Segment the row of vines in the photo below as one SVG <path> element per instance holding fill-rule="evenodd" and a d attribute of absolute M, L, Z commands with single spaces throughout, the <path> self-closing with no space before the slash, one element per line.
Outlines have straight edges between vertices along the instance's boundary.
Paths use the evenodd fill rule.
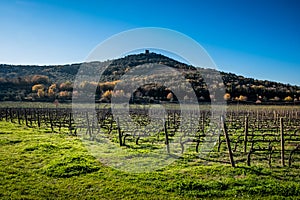
<path fill-rule="evenodd" d="M 219 124 L 212 124 L 212 119 L 219 116 L 214 114 L 210 109 L 202 109 L 197 117 L 190 115 L 190 119 L 187 126 L 182 125 L 183 121 L 179 110 L 175 109 L 168 109 L 164 114 L 164 118 L 160 117 L 161 113 L 149 115 L 149 109 L 132 108 L 128 114 L 132 122 L 131 124 L 121 123 L 122 119 L 113 116 L 111 108 L 91 109 L 77 109 L 75 115 L 71 108 L 0 108 L 0 120 L 15 123 L 23 124 L 29 127 L 42 128 L 49 128 L 53 133 L 65 131 L 74 136 L 83 136 L 87 137 L 91 140 L 96 140 L 104 136 L 108 138 L 117 145 L 127 148 L 144 144 L 148 144 L 148 147 L 159 146 L 164 146 L 169 154 L 172 152 L 170 144 L 175 141 L 181 144 L 181 153 L 204 153 L 206 149 L 202 147 L 204 143 L 209 143 L 213 144 L 213 150 L 209 150 L 208 155 L 206 159 L 212 162 L 230 163 L 234 166 L 241 164 L 246 164 L 249 166 L 253 164 L 266 164 L 271 167 L 282 166 L 300 166 L 300 111 L 296 109 L 242 109 L 236 110 L 232 109 L 218 119 Z M 154 120 L 157 123 L 150 123 Z"/>

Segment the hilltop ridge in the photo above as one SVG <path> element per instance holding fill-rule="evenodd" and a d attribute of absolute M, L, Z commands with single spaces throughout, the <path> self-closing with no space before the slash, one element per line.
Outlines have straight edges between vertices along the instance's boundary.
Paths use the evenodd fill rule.
<path fill-rule="evenodd" d="M 199 101 L 210 101 L 210 97 L 205 81 L 201 75 L 201 70 L 210 73 L 221 73 L 226 90 L 226 95 L 223 97 L 229 102 L 237 102 L 260 103 L 269 102 L 273 103 L 284 102 L 298 102 L 300 97 L 300 87 L 266 80 L 259 80 L 252 78 L 248 78 L 232 73 L 219 72 L 213 69 L 209 69 L 197 68 L 193 66 L 182 63 L 160 54 L 147 52 L 138 54 L 128 55 L 122 58 L 115 59 L 111 61 L 110 65 L 103 74 L 100 80 L 96 94 L 96 101 L 102 99 L 110 100 L 105 97 L 105 93 L 112 90 L 117 81 L 128 71 L 136 66 L 148 63 L 156 63 L 163 64 L 184 72 L 185 76 L 191 83 Z M 10 100 L 53 101 L 53 99 L 70 100 L 73 89 L 72 84 L 79 69 L 82 63 L 63 65 L 37 66 L 35 65 L 12 65 L 0 64 L 0 101 Z M 163 86 L 152 85 L 151 87 L 141 86 L 142 97 L 145 100 L 150 98 L 162 101 L 168 101 L 172 99 L 167 97 L 170 92 Z M 163 92 L 156 92 L 157 96 L 149 95 L 149 89 Z M 97 62 L 83 63 L 88 66 L 97 65 Z M 36 88 L 34 88 L 35 85 L 43 85 Z M 85 87 L 91 83 L 86 83 Z M 105 87 L 102 86 L 106 83 Z"/>

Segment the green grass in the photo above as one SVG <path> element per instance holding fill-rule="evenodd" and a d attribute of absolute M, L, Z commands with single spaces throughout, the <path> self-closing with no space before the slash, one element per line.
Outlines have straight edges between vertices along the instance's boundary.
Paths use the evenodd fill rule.
<path fill-rule="evenodd" d="M 53 133 L 46 128 L 36 129 L 28 128 L 24 126 L 0 121 L 0 199 L 193 199 L 197 198 L 214 199 L 299 199 L 300 193 L 300 181 L 299 168 L 270 168 L 259 165 L 248 167 L 242 165 L 233 169 L 227 164 L 211 163 L 191 155 L 181 158 L 163 169 L 153 172 L 136 174 L 119 171 L 103 165 L 90 154 L 80 140 L 73 136 L 69 136 L 65 133 Z"/>

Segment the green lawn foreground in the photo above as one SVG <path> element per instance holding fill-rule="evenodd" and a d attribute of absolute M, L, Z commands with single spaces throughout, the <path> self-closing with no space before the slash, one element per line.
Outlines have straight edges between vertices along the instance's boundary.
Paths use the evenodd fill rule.
<path fill-rule="evenodd" d="M 233 168 L 226 164 L 205 165 L 196 159 L 183 158 L 157 172 L 136 174 L 123 172 L 104 166 L 89 154 L 79 139 L 73 136 L 69 136 L 65 133 L 53 133 L 45 128 L 35 129 L 16 124 L 5 122 L 0 122 L 0 199 L 196 199 L 271 199 L 300 199 L 300 168 L 277 168 L 271 169 L 261 166 L 248 167 L 244 166 Z"/>

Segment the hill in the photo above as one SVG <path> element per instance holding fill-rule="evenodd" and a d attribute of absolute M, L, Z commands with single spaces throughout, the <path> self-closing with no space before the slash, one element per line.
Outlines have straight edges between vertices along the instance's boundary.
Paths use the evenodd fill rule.
<path fill-rule="evenodd" d="M 0 101 L 52 101 L 56 99 L 63 101 L 71 100 L 74 79 L 82 63 L 63 65 L 41 66 L 10 65 L 0 64 Z M 187 80 L 188 79 L 197 95 L 199 101 L 204 102 L 209 102 L 211 97 L 204 79 L 202 75 L 205 73 L 213 74 L 219 72 L 211 69 L 196 68 L 190 65 L 184 64 L 160 54 L 152 53 L 143 53 L 126 56 L 118 59 L 112 60 L 110 65 L 103 74 L 99 83 L 84 82 L 81 89 L 84 90 L 93 87 L 97 87 L 95 99 L 97 101 L 108 102 L 112 93 L 113 88 L 124 74 L 136 66 L 148 63 L 159 63 L 173 68 L 182 72 Z M 224 97 L 229 103 L 239 102 L 254 103 L 298 103 L 300 95 L 300 87 L 266 80 L 260 80 L 248 78 L 231 73 L 220 72 L 227 92 Z M 148 84 L 140 87 L 133 95 L 133 99 L 137 102 L 168 101 L 176 101 L 176 98 L 169 89 L 162 85 Z M 87 67 L 92 67 L 99 64 L 98 62 L 92 62 L 83 64 Z"/>

